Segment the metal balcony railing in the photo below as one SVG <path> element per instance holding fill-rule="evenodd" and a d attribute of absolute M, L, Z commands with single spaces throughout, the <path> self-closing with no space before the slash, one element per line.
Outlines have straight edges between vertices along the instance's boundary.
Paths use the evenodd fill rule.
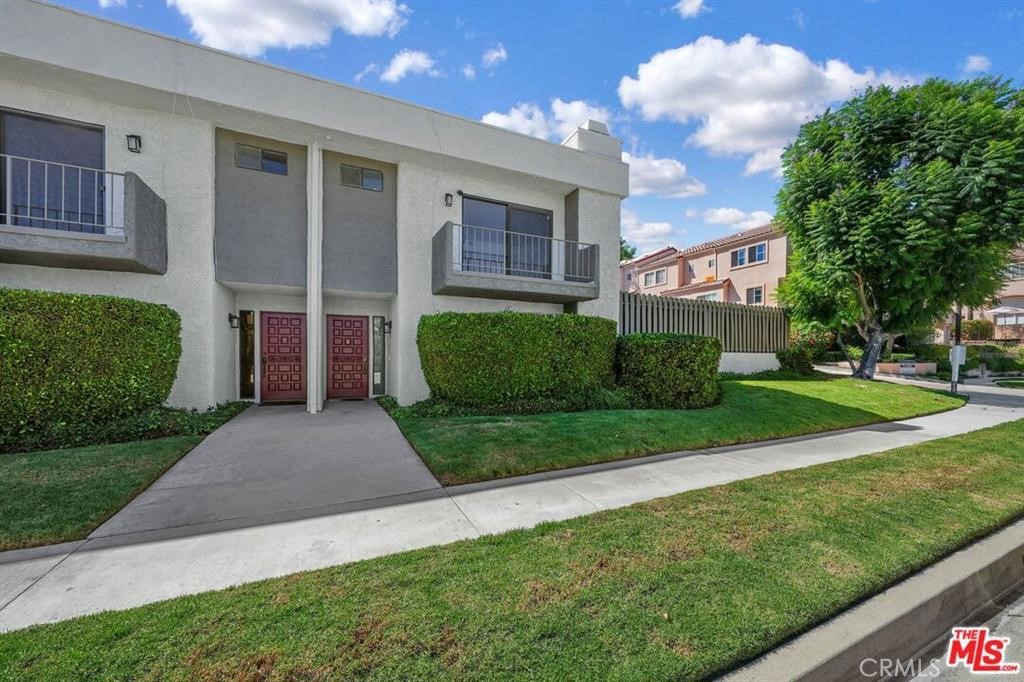
<path fill-rule="evenodd" d="M 124 174 L 92 168 L 46 161 L 4 154 L 0 154 L 0 224 L 15 227 L 36 228 L 76 233 L 116 236 L 125 236 L 124 210 L 125 180 Z"/>
<path fill-rule="evenodd" d="M 588 283 L 594 282 L 597 275 L 598 262 L 598 250 L 595 245 L 579 242 L 468 225 L 452 224 L 452 263 L 454 271 Z"/>

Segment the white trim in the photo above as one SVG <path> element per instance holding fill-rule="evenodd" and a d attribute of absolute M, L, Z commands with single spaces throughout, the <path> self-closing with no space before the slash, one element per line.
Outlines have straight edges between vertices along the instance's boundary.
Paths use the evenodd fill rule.
<path fill-rule="evenodd" d="M 323 373 L 326 369 L 323 357 L 325 340 L 322 283 L 323 245 L 323 153 L 319 143 L 313 142 L 307 146 L 307 172 L 306 176 L 307 202 L 307 300 L 306 305 L 307 335 L 307 412 L 314 414 L 322 410 L 325 397 Z"/>

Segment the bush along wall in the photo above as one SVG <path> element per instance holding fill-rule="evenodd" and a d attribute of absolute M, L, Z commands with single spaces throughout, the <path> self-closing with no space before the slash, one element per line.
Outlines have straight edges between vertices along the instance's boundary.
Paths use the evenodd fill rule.
<path fill-rule="evenodd" d="M 618 383 L 632 393 L 638 403 L 636 407 L 656 409 L 682 409 L 706 407 L 716 403 L 719 397 L 718 369 L 722 348 L 721 340 L 713 337 L 659 333 L 642 333 L 623 336 L 618 339 L 616 364 Z"/>
<path fill-rule="evenodd" d="M 421 316 L 416 339 L 422 368 L 433 398 L 458 404 L 485 408 L 519 403 L 564 401 L 579 405 L 588 396 L 609 389 L 613 382 L 616 325 L 614 321 L 603 318 L 569 314 L 540 314 L 509 312 L 467 313 L 445 312 Z"/>
<path fill-rule="evenodd" d="M 53 429 L 55 425 L 112 422 L 164 403 L 175 379 L 180 353 L 180 317 L 169 307 L 124 298 L 22 290 L 0 289 L 0 447 L 7 441 L 22 440 L 28 432 Z"/>

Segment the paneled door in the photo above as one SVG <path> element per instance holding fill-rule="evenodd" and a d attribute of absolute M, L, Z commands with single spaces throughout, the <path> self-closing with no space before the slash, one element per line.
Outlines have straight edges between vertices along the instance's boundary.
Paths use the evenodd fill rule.
<path fill-rule="evenodd" d="M 297 401 L 306 399 L 306 322 L 304 313 L 287 313 L 261 312 L 261 402 Z"/>
<path fill-rule="evenodd" d="M 327 398 L 363 398 L 369 395 L 369 376 L 368 365 L 369 353 L 368 330 L 368 316 L 327 315 Z"/>

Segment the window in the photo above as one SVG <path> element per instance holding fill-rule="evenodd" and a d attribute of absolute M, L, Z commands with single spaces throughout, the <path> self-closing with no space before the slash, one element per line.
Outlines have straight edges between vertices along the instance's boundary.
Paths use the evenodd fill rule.
<path fill-rule="evenodd" d="M 755 287 L 746 289 L 746 303 L 749 305 L 759 305 L 763 303 L 763 286 Z"/>
<path fill-rule="evenodd" d="M 255 170 L 282 175 L 288 175 L 288 164 L 287 153 L 262 148 L 246 144 L 236 143 L 235 148 L 235 165 L 240 168 Z"/>
<path fill-rule="evenodd" d="M 715 259 L 713 258 L 709 258 L 708 263 L 708 268 L 713 268 L 715 265 Z"/>
<path fill-rule="evenodd" d="M 1010 280 L 1020 280 L 1024 279 L 1024 262 L 1019 262 L 1015 263 L 1011 263 L 1006 270 L 1006 278 Z"/>
<path fill-rule="evenodd" d="M 632 281 L 633 277 L 633 275 L 632 271 L 629 271 L 625 273 L 625 280 L 628 281 Z"/>
<path fill-rule="evenodd" d="M 740 249 L 735 250 L 731 252 L 731 266 L 735 268 L 746 265 L 750 265 L 767 261 L 767 243 L 761 243 L 755 245 Z"/>
<path fill-rule="evenodd" d="M 995 325 L 1000 326 L 1024 325 L 1024 314 L 1000 314 L 995 316 Z"/>
<path fill-rule="evenodd" d="M 351 187 L 380 192 L 384 189 L 383 173 L 379 170 L 359 167 L 344 164 L 340 165 L 341 186 Z"/>
<path fill-rule="evenodd" d="M 0 223 L 18 226 L 103 234 L 111 223 L 112 206 L 118 197 L 119 176 L 104 174 L 104 130 L 98 126 L 22 112 L 17 112 L 0 109 L 0 156 L 0 200 Z"/>
<path fill-rule="evenodd" d="M 712 292 L 710 293 L 702 294 L 694 297 L 695 300 L 710 301 L 719 301 L 719 296 L 718 292 Z"/>
<path fill-rule="evenodd" d="M 525 277 L 550 278 L 552 270 L 551 258 L 552 214 L 548 211 L 464 196 L 461 232 L 462 237 L 462 268 L 468 271 Z M 574 273 L 566 272 L 566 278 L 571 279 Z"/>
<path fill-rule="evenodd" d="M 647 287 L 665 284 L 667 280 L 667 273 L 665 269 L 661 269 L 656 271 L 645 273 L 644 278 L 644 286 Z"/>

